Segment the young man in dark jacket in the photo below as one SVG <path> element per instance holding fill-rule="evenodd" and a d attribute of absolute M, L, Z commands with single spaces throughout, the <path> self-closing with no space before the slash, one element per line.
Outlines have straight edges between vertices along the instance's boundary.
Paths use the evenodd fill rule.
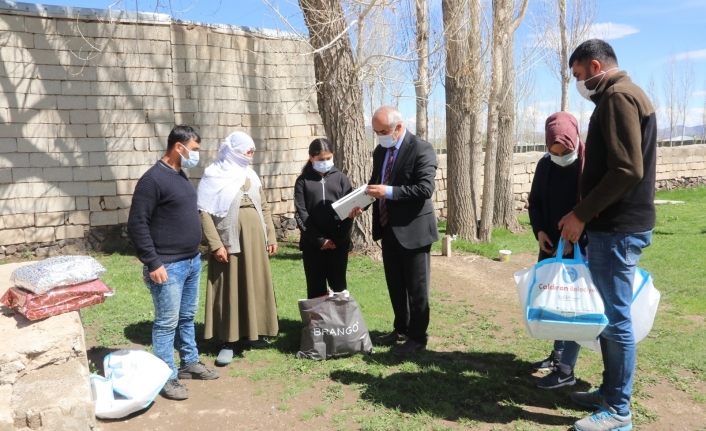
<path fill-rule="evenodd" d="M 172 370 L 172 374 L 162 390 L 162 395 L 169 399 L 182 400 L 188 398 L 188 391 L 177 379 L 198 379 L 209 380 L 219 378 L 215 372 L 206 368 L 199 360 L 199 355 L 195 339 L 194 320 L 198 297 L 201 263 L 198 247 L 201 240 L 201 224 L 197 207 L 197 192 L 181 168 L 196 167 L 199 157 L 200 137 L 194 129 L 188 126 L 176 126 L 169 134 L 166 154 L 139 179 L 134 192 L 128 220 L 128 233 L 144 266 L 143 277 L 151 293 L 155 309 L 152 337 L 154 354 L 165 362 Z M 174 361 L 174 345 L 178 348 L 181 364 L 177 371 Z"/>
<path fill-rule="evenodd" d="M 592 39 L 579 45 L 568 60 L 580 93 L 597 104 L 589 123 L 581 187 L 582 200 L 559 223 L 563 239 L 577 241 L 584 227 L 587 233 L 589 266 L 593 280 L 603 299 L 609 323 L 600 338 L 604 368 L 602 385 L 597 391 L 572 393 L 572 399 L 580 405 L 598 409 L 594 414 L 575 423 L 577 431 L 632 430 L 630 405 L 635 363 L 635 345 L 630 312 L 633 291 L 632 282 L 642 249 L 650 245 L 655 219 L 654 197 L 656 164 L 656 118 L 653 106 L 643 91 L 631 81 L 625 72 L 619 70 L 616 56 L 611 46 L 602 40 Z"/>

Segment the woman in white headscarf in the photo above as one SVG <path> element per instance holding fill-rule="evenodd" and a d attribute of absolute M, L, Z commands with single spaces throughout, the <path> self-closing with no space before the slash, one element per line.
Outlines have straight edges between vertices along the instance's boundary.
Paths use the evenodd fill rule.
<path fill-rule="evenodd" d="M 198 188 L 198 202 L 204 234 L 210 252 L 209 256 L 205 319 L 205 339 L 218 338 L 223 344 L 216 360 L 217 365 L 226 365 L 232 361 L 237 342 L 253 345 L 262 344 L 264 340 L 258 337 L 277 335 L 278 325 L 275 299 L 268 255 L 276 254 L 277 244 L 272 217 L 262 189 L 260 179 L 250 166 L 255 148 L 252 138 L 243 132 L 233 132 L 220 145 L 217 160 L 206 168 Z"/>

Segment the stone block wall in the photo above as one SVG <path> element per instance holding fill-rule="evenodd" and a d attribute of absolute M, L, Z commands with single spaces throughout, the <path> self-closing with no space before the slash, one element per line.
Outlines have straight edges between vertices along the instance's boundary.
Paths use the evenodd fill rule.
<path fill-rule="evenodd" d="M 202 164 L 189 173 L 197 184 L 205 166 L 214 159 L 218 144 L 230 131 L 243 130 L 252 135 L 258 147 L 254 168 L 261 176 L 276 215 L 292 217 L 292 183 L 308 156 L 306 150 L 311 139 L 324 133 L 316 106 L 313 64 L 301 39 L 241 28 L 173 23 L 167 15 L 153 14 L 107 17 L 108 11 L 0 3 L 0 140 L 0 247 L 6 247 L 0 255 L 28 252 L 39 256 L 58 253 L 63 246 L 83 247 L 87 241 L 99 246 L 111 230 L 122 236 L 136 180 L 163 154 L 172 125 L 184 123 L 196 126 L 203 136 Z"/>
<path fill-rule="evenodd" d="M 75 311 L 33 322 L 0 305 L 0 331 L 3 335 L 3 341 L 0 345 L 0 422 L 1 431 L 43 430 L 47 431 L 64 430 L 89 431 L 97 428 L 90 385 L 84 333 L 79 313 Z M 12 263 L 0 266 L 0 292 L 4 292 L 11 286 L 10 275 L 14 269 L 23 264 Z"/>
<path fill-rule="evenodd" d="M 671 147 L 658 147 L 657 154 L 656 180 L 658 189 L 693 186 L 706 183 L 706 145 L 700 144 L 687 146 Z M 525 210 L 537 162 L 544 153 L 540 152 L 526 152 L 524 153 L 515 153 L 513 159 L 514 164 L 513 173 L 514 206 L 517 211 Z M 447 174 L 446 155 L 438 155 L 439 161 L 439 168 L 437 172 L 437 189 L 434 196 L 434 205 L 441 217 L 446 217 L 446 178 Z"/>
<path fill-rule="evenodd" d="M 197 26 L 180 26 L 172 25 L 173 50 L 172 67 L 174 74 L 175 115 L 177 123 L 196 124 L 200 126 L 205 143 L 202 147 L 207 160 L 214 160 L 218 143 L 233 130 L 242 130 L 251 135 L 257 146 L 253 168 L 260 175 L 274 214 L 292 216 L 293 184 L 308 156 L 307 149 L 312 137 L 325 135 L 317 109 L 313 67 L 310 56 L 304 54 L 304 45 L 299 41 L 246 35 L 242 30 L 226 27 L 209 29 Z M 206 164 L 202 163 L 199 169 L 193 169 L 190 174 L 200 176 Z"/>

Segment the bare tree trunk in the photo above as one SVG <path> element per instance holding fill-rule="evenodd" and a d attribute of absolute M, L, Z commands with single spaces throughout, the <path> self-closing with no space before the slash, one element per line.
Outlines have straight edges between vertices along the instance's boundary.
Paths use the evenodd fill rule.
<path fill-rule="evenodd" d="M 683 145 L 686 131 L 686 119 L 689 108 L 689 101 L 692 95 L 693 89 L 694 75 L 693 64 L 689 61 L 680 62 L 680 68 L 678 71 L 677 87 L 678 95 L 678 100 L 677 104 L 682 123 L 681 126 L 681 145 Z"/>
<path fill-rule="evenodd" d="M 481 0 L 469 0 L 470 8 L 470 28 L 468 40 L 470 80 L 469 96 L 470 100 L 470 139 L 471 164 L 469 175 L 472 181 L 471 190 L 473 213 L 468 215 L 473 217 L 477 228 L 477 223 L 480 213 L 483 165 L 483 150 L 482 133 L 484 90 L 486 88 L 482 55 Z M 476 232 L 473 238 L 478 238 Z"/>
<path fill-rule="evenodd" d="M 497 170 L 498 134 L 500 105 L 503 92 L 502 86 L 505 72 L 504 62 L 506 57 L 505 51 L 513 49 L 510 36 L 514 33 L 525 14 L 527 6 L 527 0 L 523 0 L 518 16 L 513 20 L 514 0 L 493 0 L 493 21 L 491 57 L 492 61 L 490 93 L 488 99 L 487 136 L 485 152 L 485 158 L 483 195 L 479 233 L 479 239 L 486 243 L 491 239 L 495 206 L 495 183 Z"/>
<path fill-rule="evenodd" d="M 427 0 L 415 0 L 416 10 L 416 44 L 418 56 L 417 71 L 417 79 L 415 82 L 416 104 L 416 135 L 425 140 L 428 140 L 427 134 L 428 128 L 428 102 L 430 89 L 429 74 L 429 22 L 428 5 Z"/>
<path fill-rule="evenodd" d="M 487 135 L 485 149 L 483 187 L 482 204 L 479 231 L 478 235 L 480 241 L 489 242 L 491 238 L 493 224 L 495 183 L 497 150 L 498 108 L 500 89 L 503 77 L 503 46 L 504 28 L 508 26 L 511 9 L 507 8 L 513 5 L 506 0 L 493 0 L 493 24 L 492 35 L 490 92 L 488 98 L 487 127 L 486 131 Z"/>
<path fill-rule="evenodd" d="M 665 105 L 668 116 L 670 148 L 673 144 L 672 140 L 673 138 L 673 132 L 676 126 L 676 113 L 677 109 L 676 105 L 677 101 L 676 91 L 675 61 L 671 59 L 665 66 L 664 88 L 665 96 Z"/>
<path fill-rule="evenodd" d="M 568 45 L 566 17 L 566 0 L 558 0 L 559 18 L 560 44 L 560 60 L 561 94 L 561 111 L 568 111 L 568 89 L 570 78 L 568 64 Z"/>
<path fill-rule="evenodd" d="M 362 94 L 361 88 L 350 42 L 345 26 L 345 21 L 340 1 L 322 0 L 298 0 L 309 32 L 310 42 L 315 49 L 314 60 L 315 75 L 317 82 L 317 104 L 327 135 L 335 149 L 335 162 L 355 186 L 368 182 L 371 157 L 370 146 L 365 139 Z M 352 235 L 353 243 L 356 249 L 365 251 L 373 246 L 370 214 L 365 214 L 355 219 Z"/>
<path fill-rule="evenodd" d="M 505 52 L 504 65 L 505 67 L 502 86 L 503 90 L 502 99 L 499 107 L 498 130 L 497 179 L 495 191 L 495 208 L 493 220 L 493 225 L 497 227 L 503 227 L 513 231 L 520 231 L 520 226 L 515 216 L 513 184 L 513 164 L 514 148 L 516 140 L 515 135 L 515 93 L 514 89 L 515 81 L 514 56 L 513 44 L 514 38 L 510 32 L 508 48 Z"/>
<path fill-rule="evenodd" d="M 568 63 L 569 53 L 589 36 L 589 31 L 596 11 L 596 0 L 540 0 L 534 14 L 537 18 L 533 24 L 534 29 L 543 36 L 536 38 L 544 52 L 543 56 L 552 73 L 559 78 L 561 88 L 561 111 L 567 111 L 569 102 L 569 86 L 571 79 Z"/>
<path fill-rule="evenodd" d="M 468 13 L 465 0 L 445 0 L 442 4 L 446 54 L 446 72 L 445 81 L 446 103 L 447 159 L 448 172 L 447 177 L 447 234 L 455 234 L 467 240 L 476 240 L 476 214 L 472 199 L 472 181 L 468 174 L 471 170 L 471 156 L 470 145 L 471 139 L 470 82 L 468 74 L 469 59 L 467 46 L 468 38 L 468 26 L 464 25 Z"/>

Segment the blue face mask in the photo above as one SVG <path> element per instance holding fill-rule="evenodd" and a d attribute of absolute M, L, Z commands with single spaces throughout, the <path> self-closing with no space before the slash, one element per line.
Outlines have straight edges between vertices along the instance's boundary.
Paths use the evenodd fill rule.
<path fill-rule="evenodd" d="M 333 159 L 328 159 L 330 160 L 321 160 L 313 161 L 312 164 L 313 168 L 318 172 L 323 174 L 329 171 L 333 168 L 334 164 Z"/>
<path fill-rule="evenodd" d="M 187 158 L 180 154 L 181 160 L 181 167 L 187 169 L 192 168 L 197 166 L 199 162 L 199 151 L 190 150 L 182 144 L 179 144 L 187 150 L 188 154 L 188 158 Z"/>

